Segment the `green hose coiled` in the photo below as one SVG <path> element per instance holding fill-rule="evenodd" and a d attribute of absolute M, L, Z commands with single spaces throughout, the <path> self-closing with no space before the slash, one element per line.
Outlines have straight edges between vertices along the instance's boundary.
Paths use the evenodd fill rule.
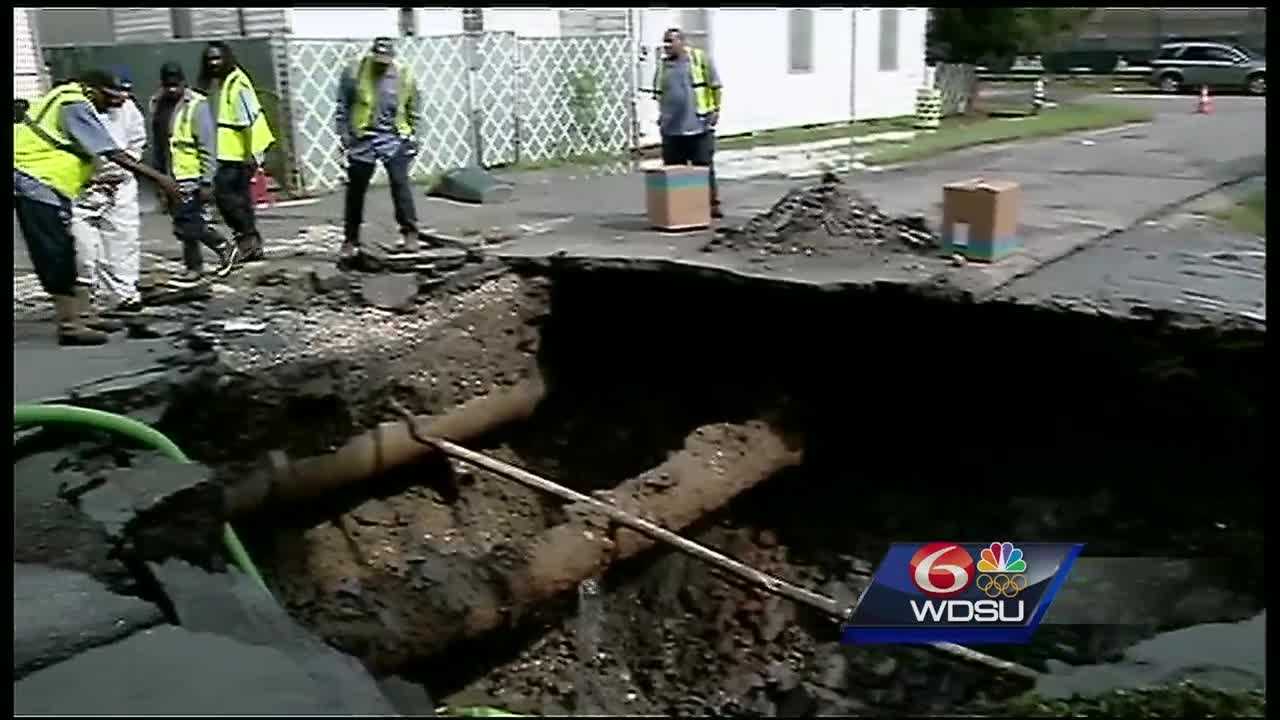
<path fill-rule="evenodd" d="M 122 435 L 161 452 L 164 456 L 181 463 L 191 462 L 182 450 L 165 435 L 152 427 L 130 418 L 103 411 L 67 405 L 50 404 L 46 405 L 15 405 L 14 427 L 57 424 L 87 427 Z M 269 593 L 269 589 L 231 525 L 227 522 L 223 527 L 223 542 L 234 564 L 260 586 Z"/>

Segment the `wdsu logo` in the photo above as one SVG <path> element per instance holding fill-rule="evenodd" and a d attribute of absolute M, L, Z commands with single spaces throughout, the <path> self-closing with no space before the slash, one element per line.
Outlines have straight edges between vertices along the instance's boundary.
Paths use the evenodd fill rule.
<path fill-rule="evenodd" d="M 846 642 L 861 644 L 896 643 L 1023 644 L 1029 642 L 1083 547 L 1083 544 L 993 542 L 989 544 L 936 542 L 928 543 L 896 543 L 890 547 L 842 632 Z"/>

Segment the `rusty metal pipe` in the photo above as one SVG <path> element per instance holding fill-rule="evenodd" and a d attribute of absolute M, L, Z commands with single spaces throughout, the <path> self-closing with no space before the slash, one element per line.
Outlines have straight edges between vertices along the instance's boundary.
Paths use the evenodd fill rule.
<path fill-rule="evenodd" d="M 333 453 L 294 460 L 280 449 L 269 454 L 267 471 L 234 485 L 227 492 L 228 510 L 233 518 L 257 511 L 267 504 L 284 504 L 313 499 L 422 459 L 438 451 L 415 441 L 404 421 L 388 421 L 350 439 Z M 417 420 L 433 436 L 463 442 L 479 437 L 505 425 L 527 419 L 546 395 L 545 383 L 540 375 L 534 375 L 506 390 L 473 399 L 439 416 L 418 416 Z"/>
<path fill-rule="evenodd" d="M 394 630 L 362 620 L 326 619 L 326 635 L 343 647 L 364 647 L 363 660 L 381 671 L 392 672 L 406 664 L 432 656 L 457 641 L 495 630 L 620 561 L 633 556 L 656 544 L 652 538 L 627 528 L 610 528 L 610 519 L 588 504 L 573 503 L 564 508 L 571 519 L 544 531 L 520 552 L 512 565 L 481 563 L 447 583 L 422 583 L 381 573 L 363 577 L 365 593 L 377 596 L 381 605 L 396 608 L 400 614 Z M 678 532 L 782 470 L 801 463 L 804 451 L 766 422 L 755 421 L 741 424 L 719 424 L 701 428 L 688 438 L 684 448 L 660 465 L 607 491 L 609 503 L 630 515 Z"/>

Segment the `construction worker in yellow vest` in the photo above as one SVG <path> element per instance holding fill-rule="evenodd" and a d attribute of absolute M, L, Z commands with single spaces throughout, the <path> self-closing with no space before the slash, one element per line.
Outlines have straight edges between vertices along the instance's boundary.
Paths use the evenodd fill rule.
<path fill-rule="evenodd" d="M 339 85 L 335 122 L 338 135 L 347 159 L 348 173 L 344 219 L 344 240 L 341 250 L 342 259 L 349 259 L 359 252 L 365 197 L 377 163 L 382 162 L 389 180 L 395 216 L 403 249 L 413 251 L 419 246 L 416 210 L 410 178 L 410 167 L 417 152 L 418 90 L 407 66 L 396 61 L 394 44 L 390 38 L 381 37 L 376 39 L 369 53 L 344 74 Z"/>
<path fill-rule="evenodd" d="M 713 218 L 722 218 L 714 168 L 715 132 L 721 107 L 722 88 L 717 71 L 705 51 L 687 45 L 680 29 L 672 28 L 665 32 L 663 38 L 664 56 L 659 59 L 654 80 L 654 92 L 659 102 L 659 127 L 664 165 L 690 165 L 708 167 L 711 211 Z"/>
<path fill-rule="evenodd" d="M 172 219 L 174 234 L 182 244 L 185 274 L 171 283 L 180 287 L 197 285 L 205 279 L 203 247 L 213 251 L 220 260 L 215 276 L 223 277 L 230 272 L 238 258 L 238 247 L 224 238 L 213 226 L 209 210 L 218 163 L 216 156 L 216 126 L 206 97 L 188 86 L 181 64 L 167 61 L 160 69 L 160 90 L 151 98 L 149 115 L 152 119 L 153 151 L 152 165 L 173 176 L 178 183 L 183 198 L 177 203 L 168 205 L 167 210 Z"/>
<path fill-rule="evenodd" d="M 243 262 L 263 259 L 263 241 L 256 227 L 255 209 L 250 190 L 251 180 L 263 163 L 266 150 L 274 143 L 275 138 L 260 105 L 253 83 L 237 62 L 229 46 L 220 40 L 208 43 L 203 53 L 198 88 L 207 97 L 214 114 L 217 126 L 216 141 L 216 157 L 218 164 L 214 185 L 214 199 L 223 218 L 233 232 Z"/>
<path fill-rule="evenodd" d="M 96 162 L 100 157 L 154 181 L 170 198 L 178 195 L 177 184 L 170 178 L 144 165 L 119 147 L 99 117 L 123 93 L 120 81 L 106 72 L 94 70 L 83 74 L 78 80 L 60 84 L 33 103 L 23 123 L 14 128 L 14 204 L 19 226 L 41 287 L 53 297 L 59 344 L 68 345 L 98 345 L 108 342 L 107 332 L 118 326 L 95 316 L 91 308 L 89 288 L 77 284 L 76 242 L 71 232 L 72 204 L 97 172 Z"/>

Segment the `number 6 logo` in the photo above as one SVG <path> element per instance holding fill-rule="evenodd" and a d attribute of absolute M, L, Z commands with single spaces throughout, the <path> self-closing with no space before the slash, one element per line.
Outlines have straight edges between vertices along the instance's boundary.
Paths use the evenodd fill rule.
<path fill-rule="evenodd" d="M 909 563 L 911 579 L 916 588 L 929 597 L 944 598 L 959 594 L 968 588 L 974 576 L 974 561 L 968 552 L 955 543 L 935 542 L 920 548 L 912 557 Z"/>

